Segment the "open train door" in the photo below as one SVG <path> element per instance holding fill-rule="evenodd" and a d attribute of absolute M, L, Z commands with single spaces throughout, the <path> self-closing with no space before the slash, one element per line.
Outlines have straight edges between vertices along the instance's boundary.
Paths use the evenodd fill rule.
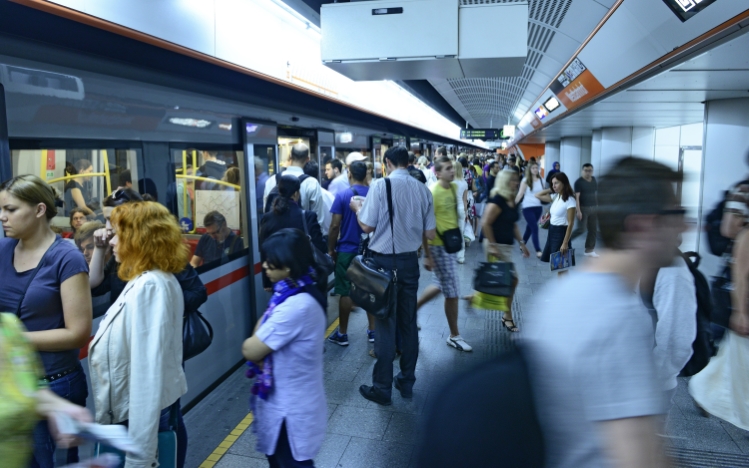
<path fill-rule="evenodd" d="M 245 180 L 249 181 L 246 204 L 249 208 L 251 241 L 249 248 L 253 267 L 253 277 L 250 294 L 254 305 L 252 313 L 251 322 L 253 327 L 259 317 L 265 310 L 270 295 L 264 291 L 262 280 L 262 270 L 260 256 L 260 247 L 258 242 L 259 224 L 263 211 L 265 180 L 275 176 L 279 168 L 277 141 L 277 127 L 275 123 L 250 119 L 242 119 L 240 128 L 246 161 L 244 165 L 246 173 Z"/>

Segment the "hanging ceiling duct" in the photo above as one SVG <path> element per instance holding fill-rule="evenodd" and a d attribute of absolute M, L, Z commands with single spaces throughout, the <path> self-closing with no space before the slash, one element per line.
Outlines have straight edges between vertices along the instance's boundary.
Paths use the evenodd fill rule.
<path fill-rule="evenodd" d="M 374 0 L 346 3 L 324 4 L 321 8 L 321 52 L 323 64 L 356 81 L 385 80 L 447 79 L 485 77 L 516 76 L 522 73 L 528 50 L 528 3 L 495 3 L 491 2 L 462 5 L 456 0 Z M 494 33 L 501 28 L 501 34 Z"/>

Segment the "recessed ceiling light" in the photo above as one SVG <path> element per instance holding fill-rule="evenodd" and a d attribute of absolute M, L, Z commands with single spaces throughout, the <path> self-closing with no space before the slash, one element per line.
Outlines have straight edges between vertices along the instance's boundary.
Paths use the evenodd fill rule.
<path fill-rule="evenodd" d="M 197 128 L 205 128 L 211 125 L 213 122 L 204 119 L 184 118 L 173 117 L 169 118 L 169 122 L 173 124 L 178 125 Z"/>

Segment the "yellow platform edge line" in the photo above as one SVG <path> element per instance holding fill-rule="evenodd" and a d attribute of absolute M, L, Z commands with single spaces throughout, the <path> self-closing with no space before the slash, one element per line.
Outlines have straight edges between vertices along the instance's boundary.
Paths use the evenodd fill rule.
<path fill-rule="evenodd" d="M 221 458 L 231 447 L 242 434 L 247 430 L 254 420 L 254 415 L 250 411 L 235 427 L 206 459 L 204 462 L 199 465 L 199 468 L 213 468 Z M 327 329 L 325 335 L 326 338 L 339 326 L 339 319 L 335 319 Z"/>

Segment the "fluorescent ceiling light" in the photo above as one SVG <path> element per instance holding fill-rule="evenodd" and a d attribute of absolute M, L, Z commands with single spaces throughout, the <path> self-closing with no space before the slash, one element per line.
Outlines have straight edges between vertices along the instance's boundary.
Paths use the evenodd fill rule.
<path fill-rule="evenodd" d="M 557 98 L 553 96 L 549 99 L 543 104 L 546 109 L 550 112 L 552 112 L 557 109 L 560 105 L 559 101 L 556 99 Z"/>
<path fill-rule="evenodd" d="M 220 129 L 230 131 L 232 128 L 232 124 L 230 123 L 220 123 L 218 126 Z"/>
<path fill-rule="evenodd" d="M 339 142 L 342 144 L 351 143 L 353 140 L 353 134 L 350 132 L 343 132 L 339 134 Z"/>
<path fill-rule="evenodd" d="M 197 128 L 205 128 L 211 125 L 213 122 L 202 119 L 186 118 L 170 117 L 169 122 L 173 124 L 178 125 Z"/>

